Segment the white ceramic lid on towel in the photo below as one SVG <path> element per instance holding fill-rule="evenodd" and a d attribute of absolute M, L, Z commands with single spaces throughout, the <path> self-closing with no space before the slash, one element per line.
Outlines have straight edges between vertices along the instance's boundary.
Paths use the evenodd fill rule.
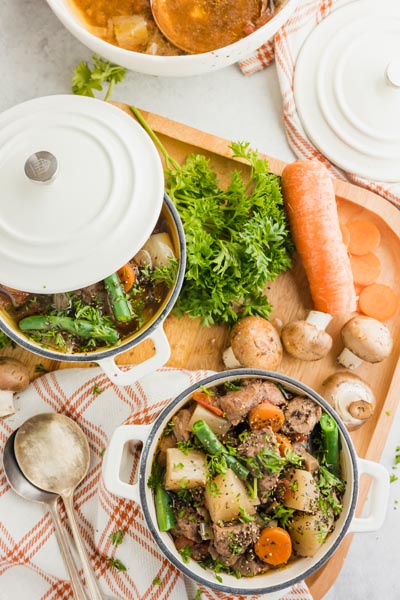
<path fill-rule="evenodd" d="M 324 155 L 338 166 L 348 171 L 370 179 L 391 182 L 400 181 L 400 0 L 356 0 L 337 9 L 317 26 L 308 37 L 300 51 L 296 64 L 294 90 L 297 109 L 300 119 L 309 138 Z"/>
<path fill-rule="evenodd" d="M 73 290 L 100 281 L 118 269 L 136 253 L 149 237 L 159 217 L 163 201 L 164 181 L 161 161 L 152 141 L 135 120 L 121 110 L 105 102 L 81 96 L 63 95 L 38 98 L 13 107 L 0 115 L 0 282 L 13 288 L 38 293 L 52 293 Z"/>

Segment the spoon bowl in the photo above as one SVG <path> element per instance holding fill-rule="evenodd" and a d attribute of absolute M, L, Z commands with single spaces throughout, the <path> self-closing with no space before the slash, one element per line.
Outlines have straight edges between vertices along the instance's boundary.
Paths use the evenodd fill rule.
<path fill-rule="evenodd" d="M 250 23 L 255 23 L 260 16 L 262 5 L 259 0 L 212 0 L 151 0 L 151 8 L 154 20 L 162 33 L 173 45 L 190 54 L 207 53 L 231 45 L 245 36 L 246 26 Z"/>
<path fill-rule="evenodd" d="M 74 562 L 68 540 L 66 532 L 62 524 L 57 508 L 57 501 L 60 495 L 39 489 L 27 480 L 18 466 L 14 452 L 14 443 L 16 432 L 13 432 L 6 442 L 3 455 L 3 466 L 6 477 L 12 489 L 20 496 L 27 500 L 46 505 L 47 508 L 53 520 L 56 536 L 66 568 L 69 574 L 74 595 L 76 600 L 86 600 L 86 596 L 84 588 L 79 576 L 78 570 Z"/>
<path fill-rule="evenodd" d="M 66 416 L 56 413 L 44 413 L 35 416 L 25 421 L 16 433 L 14 445 L 16 459 L 23 474 L 31 483 L 44 490 L 60 495 L 64 503 L 74 539 L 83 569 L 89 594 L 90 600 L 103 600 L 103 596 L 91 566 L 90 561 L 77 524 L 73 507 L 73 494 L 77 486 L 87 474 L 90 462 L 90 449 L 84 433 L 74 421 Z"/>

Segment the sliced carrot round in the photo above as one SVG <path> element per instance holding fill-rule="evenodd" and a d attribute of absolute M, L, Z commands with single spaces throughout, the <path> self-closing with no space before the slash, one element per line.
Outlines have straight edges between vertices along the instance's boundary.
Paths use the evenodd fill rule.
<path fill-rule="evenodd" d="M 254 430 L 262 429 L 268 426 L 275 432 L 279 431 L 284 421 L 284 413 L 279 407 L 269 402 L 262 402 L 249 411 L 248 420 L 250 428 Z"/>
<path fill-rule="evenodd" d="M 288 561 L 292 553 L 292 542 L 289 533 L 284 529 L 280 527 L 266 527 L 261 531 L 260 536 L 254 545 L 254 550 L 257 555 L 263 562 L 276 566 L 284 564 Z"/>
<path fill-rule="evenodd" d="M 342 235 L 344 245 L 348 248 L 350 241 L 350 233 L 346 224 L 341 223 L 340 226 L 340 228 Z"/>
<path fill-rule="evenodd" d="M 399 297 L 395 291 L 390 286 L 382 284 L 374 283 L 364 288 L 361 292 L 359 298 L 359 307 L 361 312 L 366 315 L 381 321 L 388 320 L 396 314 L 399 304 Z"/>
<path fill-rule="evenodd" d="M 281 433 L 276 433 L 276 440 L 279 445 L 279 451 L 281 456 L 284 457 L 286 448 L 290 450 L 292 450 L 293 449 L 292 444 L 289 438 L 285 435 Z"/>
<path fill-rule="evenodd" d="M 350 262 L 353 275 L 354 283 L 363 286 L 369 285 L 375 282 L 378 278 L 381 272 L 381 263 L 378 257 L 372 253 L 362 255 L 350 255 Z"/>
<path fill-rule="evenodd" d="M 349 233 L 350 239 L 348 246 L 348 250 L 350 254 L 359 255 L 364 255 L 376 250 L 380 243 L 381 236 L 378 228 L 372 221 L 366 220 L 360 220 L 356 221 L 353 221 L 346 224 Z"/>
<path fill-rule="evenodd" d="M 132 288 L 134 284 L 136 277 L 135 272 L 131 264 L 127 263 L 117 271 L 120 280 L 124 287 L 124 292 L 129 292 Z"/>

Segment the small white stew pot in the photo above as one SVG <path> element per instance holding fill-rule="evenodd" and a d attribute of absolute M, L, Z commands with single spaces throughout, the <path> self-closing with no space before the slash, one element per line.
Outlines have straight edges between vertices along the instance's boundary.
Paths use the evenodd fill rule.
<path fill-rule="evenodd" d="M 322 397 L 305 385 L 283 374 L 253 369 L 238 369 L 212 375 L 185 390 L 163 410 L 152 425 L 124 425 L 116 429 L 106 452 L 103 465 L 103 476 L 105 484 L 109 491 L 118 495 L 135 501 L 141 505 L 147 524 L 158 546 L 171 563 L 183 573 L 199 583 L 229 594 L 269 594 L 268 600 L 276 600 L 282 596 L 283 590 L 305 578 L 318 569 L 333 555 L 346 534 L 352 533 L 376 531 L 382 524 L 385 516 L 389 491 L 389 476 L 386 469 L 380 464 L 358 458 L 348 433 L 337 415 Z M 269 571 L 265 574 L 252 577 L 237 579 L 233 575 L 221 574 L 222 581 L 217 581 L 214 573 L 201 567 L 196 561 L 190 559 L 188 563 L 184 563 L 169 534 L 160 532 L 158 528 L 152 491 L 147 484 L 160 435 L 171 418 L 189 399 L 191 394 L 201 386 L 208 388 L 232 381 L 250 378 L 278 383 L 298 395 L 307 396 L 321 406 L 324 411 L 332 416 L 336 421 L 340 432 L 342 472 L 346 485 L 343 501 L 343 509 L 335 524 L 334 530 L 313 557 L 299 558 L 282 568 Z M 132 485 L 120 480 L 120 470 L 125 444 L 132 441 L 142 441 L 143 446 L 139 467 L 138 482 Z M 370 513 L 366 518 L 355 517 L 361 474 L 369 475 L 372 479 Z"/>

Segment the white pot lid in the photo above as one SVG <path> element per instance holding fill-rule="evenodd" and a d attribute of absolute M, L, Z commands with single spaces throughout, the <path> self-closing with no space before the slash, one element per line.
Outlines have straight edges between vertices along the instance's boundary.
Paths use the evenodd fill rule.
<path fill-rule="evenodd" d="M 309 138 L 326 157 L 338 166 L 348 171 L 369 179 L 392 182 L 400 180 L 400 2 L 396 0 L 357 0 L 338 8 L 320 23 L 309 35 L 300 51 L 296 64 L 294 86 L 295 102 L 300 119 Z"/>
<path fill-rule="evenodd" d="M 159 217 L 163 201 L 164 179 L 161 161 L 153 143 L 148 135 L 135 120 L 121 110 L 105 102 L 81 96 L 63 95 L 38 98 L 13 107 L 0 115 L 0 248 L 1 282 L 10 287 L 35 293 L 53 293 L 74 290 L 104 279 L 132 258 L 149 237 Z"/>

